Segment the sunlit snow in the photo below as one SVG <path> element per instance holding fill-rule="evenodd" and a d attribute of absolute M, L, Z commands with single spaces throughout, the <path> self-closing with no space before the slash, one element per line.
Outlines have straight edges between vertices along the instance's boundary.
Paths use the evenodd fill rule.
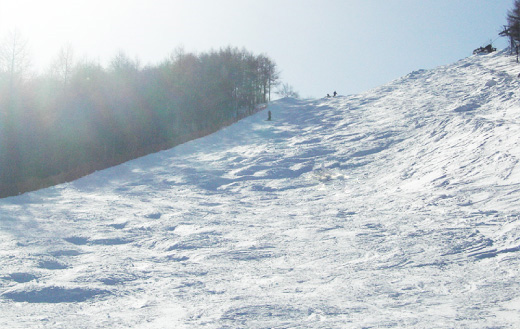
<path fill-rule="evenodd" d="M 484 328 L 520 328 L 520 78 L 515 58 L 502 53 L 472 57 L 430 71 L 420 70 L 364 94 L 314 100 L 283 99 L 268 105 L 274 121 L 266 121 L 267 109 L 209 136 L 96 173 L 67 184 L 0 200 L 0 328 Z"/>

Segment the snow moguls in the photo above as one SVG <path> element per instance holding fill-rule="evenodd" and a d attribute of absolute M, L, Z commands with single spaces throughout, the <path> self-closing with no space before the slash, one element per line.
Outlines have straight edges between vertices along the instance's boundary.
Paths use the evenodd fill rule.
<path fill-rule="evenodd" d="M 58 261 L 52 260 L 43 260 L 38 263 L 38 267 L 40 268 L 54 270 L 64 269 L 68 268 L 68 266 Z"/>
<path fill-rule="evenodd" d="M 13 273 L 6 276 L 2 278 L 6 280 L 11 280 L 20 283 L 24 283 L 32 281 L 38 278 L 36 277 L 38 276 L 28 273 Z"/>
<path fill-rule="evenodd" d="M 483 56 L 474 56 L 431 70 L 419 70 L 366 93 L 318 100 L 285 99 L 270 103 L 267 108 L 213 134 L 82 178 L 73 182 L 0 201 L 0 328 L 206 328 L 520 328 L 520 167 L 520 79 L 520 66 L 502 51 Z M 265 121 L 270 110 L 272 121 Z"/>
<path fill-rule="evenodd" d="M 132 241 L 128 239 L 116 237 L 117 238 L 109 238 L 93 239 L 82 237 L 72 236 L 74 237 L 64 238 L 64 240 L 72 244 L 81 246 L 82 245 L 121 245 L 131 243 Z M 117 227 L 113 227 L 116 228 L 117 230 Z"/>
<path fill-rule="evenodd" d="M 105 290 L 82 288 L 45 287 L 40 289 L 19 291 L 9 292 L 2 294 L 3 297 L 17 302 L 38 303 L 73 303 L 84 302 L 97 296 L 106 295 L 110 293 L 109 291 Z"/>

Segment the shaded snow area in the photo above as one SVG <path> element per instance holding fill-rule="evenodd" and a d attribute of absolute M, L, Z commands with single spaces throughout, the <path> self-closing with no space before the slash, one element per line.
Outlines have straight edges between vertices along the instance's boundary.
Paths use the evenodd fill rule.
<path fill-rule="evenodd" d="M 269 105 L 274 121 L 266 121 L 268 109 L 207 137 L 105 170 L 63 185 L 0 200 L 0 328 L 520 328 L 520 82 L 515 58 L 499 53 L 472 57 L 429 71 L 418 71 L 364 94 L 316 100 L 279 100 Z"/>

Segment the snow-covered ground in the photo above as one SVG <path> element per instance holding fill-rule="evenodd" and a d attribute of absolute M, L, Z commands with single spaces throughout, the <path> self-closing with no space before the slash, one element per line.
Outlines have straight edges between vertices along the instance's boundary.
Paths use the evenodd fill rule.
<path fill-rule="evenodd" d="M 0 200 L 0 328 L 484 328 L 520 328 L 520 94 L 520 66 L 502 52 L 489 55 L 475 56 L 433 70 L 415 72 L 365 94 L 316 100 L 280 100 L 269 105 L 274 120 L 268 123 L 266 110 L 210 136 L 54 187 Z"/>

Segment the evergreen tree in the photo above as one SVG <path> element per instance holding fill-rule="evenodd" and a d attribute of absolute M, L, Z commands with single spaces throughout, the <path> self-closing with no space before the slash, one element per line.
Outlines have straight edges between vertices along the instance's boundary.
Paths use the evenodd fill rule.
<path fill-rule="evenodd" d="M 513 9 L 508 12 L 507 19 L 508 24 L 504 34 L 510 38 L 511 48 L 511 52 L 515 51 L 517 55 L 517 62 L 518 60 L 520 41 L 520 0 L 515 0 L 513 5 Z"/>

